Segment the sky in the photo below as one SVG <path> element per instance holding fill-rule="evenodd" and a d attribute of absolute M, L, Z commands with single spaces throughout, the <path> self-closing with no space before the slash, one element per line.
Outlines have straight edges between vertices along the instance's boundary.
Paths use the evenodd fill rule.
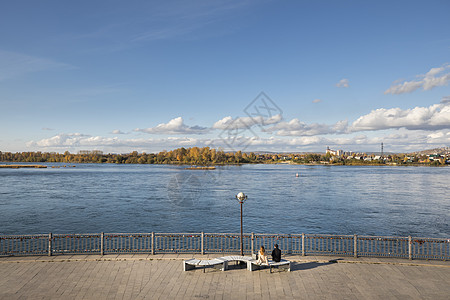
<path fill-rule="evenodd" d="M 450 145 L 450 1 L 208 1 L 38 1 L 26 0 L 0 2 L 0 152 L 38 151 L 53 152 L 100 150 L 106 153 L 154 152 L 192 146 L 221 148 L 227 151 L 324 152 L 327 147 L 357 152 L 379 151 L 382 142 L 385 152 L 412 152 Z"/>

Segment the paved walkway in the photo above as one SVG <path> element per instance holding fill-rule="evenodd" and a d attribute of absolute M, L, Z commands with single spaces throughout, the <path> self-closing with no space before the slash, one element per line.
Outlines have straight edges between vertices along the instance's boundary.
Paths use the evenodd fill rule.
<path fill-rule="evenodd" d="M 210 268 L 183 272 L 181 260 L 194 257 L 203 259 L 221 256 L 217 255 L 112 255 L 102 256 L 90 255 L 43 257 L 8 257 L 0 258 L 0 299 L 200 299 L 376 299 L 448 299 L 450 292 L 450 262 L 434 261 L 412 261 L 397 259 L 324 257 L 308 256 L 284 256 L 293 261 L 292 272 L 276 271 L 270 274 L 268 269 L 251 272 L 232 265 L 229 270 L 224 272 Z"/>

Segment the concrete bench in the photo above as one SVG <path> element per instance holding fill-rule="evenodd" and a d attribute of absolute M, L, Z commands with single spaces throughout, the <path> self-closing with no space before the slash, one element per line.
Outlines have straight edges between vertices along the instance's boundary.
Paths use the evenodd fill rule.
<path fill-rule="evenodd" d="M 289 273 L 291 269 L 291 262 L 287 260 L 283 259 L 280 260 L 280 262 L 274 262 L 273 260 L 269 259 L 268 259 L 270 270 L 270 272 L 272 272 L 272 268 L 275 267 L 279 268 L 280 267 L 286 269 Z M 260 265 L 255 262 L 257 262 L 256 257 L 257 259 L 257 255 L 256 254 L 252 254 L 252 256 L 254 260 L 255 261 L 251 263 L 255 264 L 248 269 L 251 271 L 252 271 L 258 268 Z"/>
<path fill-rule="evenodd" d="M 204 260 L 192 259 L 183 261 L 183 271 L 191 270 L 195 268 L 197 266 L 204 266 L 203 271 L 205 271 L 205 267 L 208 266 L 212 266 L 221 265 L 220 270 L 225 271 L 228 267 L 228 261 L 221 258 L 214 258 L 216 259 L 208 260 Z"/>
<path fill-rule="evenodd" d="M 251 257 L 247 256 L 227 256 L 219 258 L 222 259 L 229 261 L 244 262 L 247 264 L 247 270 L 252 271 L 253 271 L 252 264 L 256 264 L 256 260 Z"/>
<path fill-rule="evenodd" d="M 270 272 L 271 272 L 273 267 L 274 267 L 281 268 L 279 267 L 286 269 L 289 273 L 291 270 L 291 262 L 287 260 L 281 259 L 281 261 L 279 262 L 269 261 L 270 268 Z"/>
<path fill-rule="evenodd" d="M 204 267 L 208 266 L 221 265 L 221 270 L 224 271 L 228 269 L 228 262 L 232 261 L 241 262 L 245 262 L 247 265 L 247 270 L 253 271 L 259 268 L 260 266 L 257 262 L 257 260 L 251 257 L 247 256 L 227 256 L 223 257 L 217 258 L 210 260 L 202 260 L 192 259 L 183 261 L 183 270 L 185 271 L 194 269 L 197 266 L 204 266 Z M 291 262 L 283 259 L 279 262 L 274 262 L 270 260 L 269 261 L 268 267 L 270 267 L 270 273 L 273 267 L 279 267 L 286 268 L 289 272 L 291 268 Z"/>
<path fill-rule="evenodd" d="M 250 264 L 251 265 L 248 264 L 247 268 L 249 271 L 253 271 L 260 268 L 262 266 L 267 266 L 270 268 L 270 272 L 272 272 L 272 268 L 274 267 L 278 268 L 280 267 L 286 269 L 289 273 L 291 269 L 291 262 L 287 260 L 282 259 L 280 262 L 273 262 L 275 261 L 269 259 L 268 261 L 268 265 L 266 264 L 258 264 L 256 259 L 253 259 Z"/>

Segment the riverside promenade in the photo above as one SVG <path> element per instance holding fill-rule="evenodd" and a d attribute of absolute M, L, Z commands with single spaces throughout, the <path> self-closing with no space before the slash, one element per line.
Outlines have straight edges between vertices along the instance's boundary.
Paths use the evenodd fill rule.
<path fill-rule="evenodd" d="M 52 256 L 0 257 L 0 299 L 201 299 L 447 299 L 450 294 L 450 262 L 440 261 L 409 260 L 386 258 L 364 258 L 320 256 L 283 256 L 293 262 L 291 272 L 274 269 L 271 274 L 267 268 L 251 272 L 232 263 L 229 270 L 222 271 L 211 268 L 182 271 L 182 260 L 194 257 L 204 259 L 218 257 L 219 254 L 202 255 L 176 254 L 147 255 L 143 254 L 123 255 L 68 255 Z"/>

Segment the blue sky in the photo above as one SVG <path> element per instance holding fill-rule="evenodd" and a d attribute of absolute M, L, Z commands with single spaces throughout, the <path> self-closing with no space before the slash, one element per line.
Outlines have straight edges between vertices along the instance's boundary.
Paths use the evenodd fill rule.
<path fill-rule="evenodd" d="M 76 151 L 95 149 L 111 152 L 147 151 L 152 152 L 181 147 L 202 146 L 221 147 L 226 150 L 265 151 L 325 151 L 327 146 L 348 151 L 378 151 L 383 141 L 386 151 L 401 152 L 421 150 L 450 145 L 450 1 L 99 1 L 4 1 L 0 6 L 0 151 Z"/>

